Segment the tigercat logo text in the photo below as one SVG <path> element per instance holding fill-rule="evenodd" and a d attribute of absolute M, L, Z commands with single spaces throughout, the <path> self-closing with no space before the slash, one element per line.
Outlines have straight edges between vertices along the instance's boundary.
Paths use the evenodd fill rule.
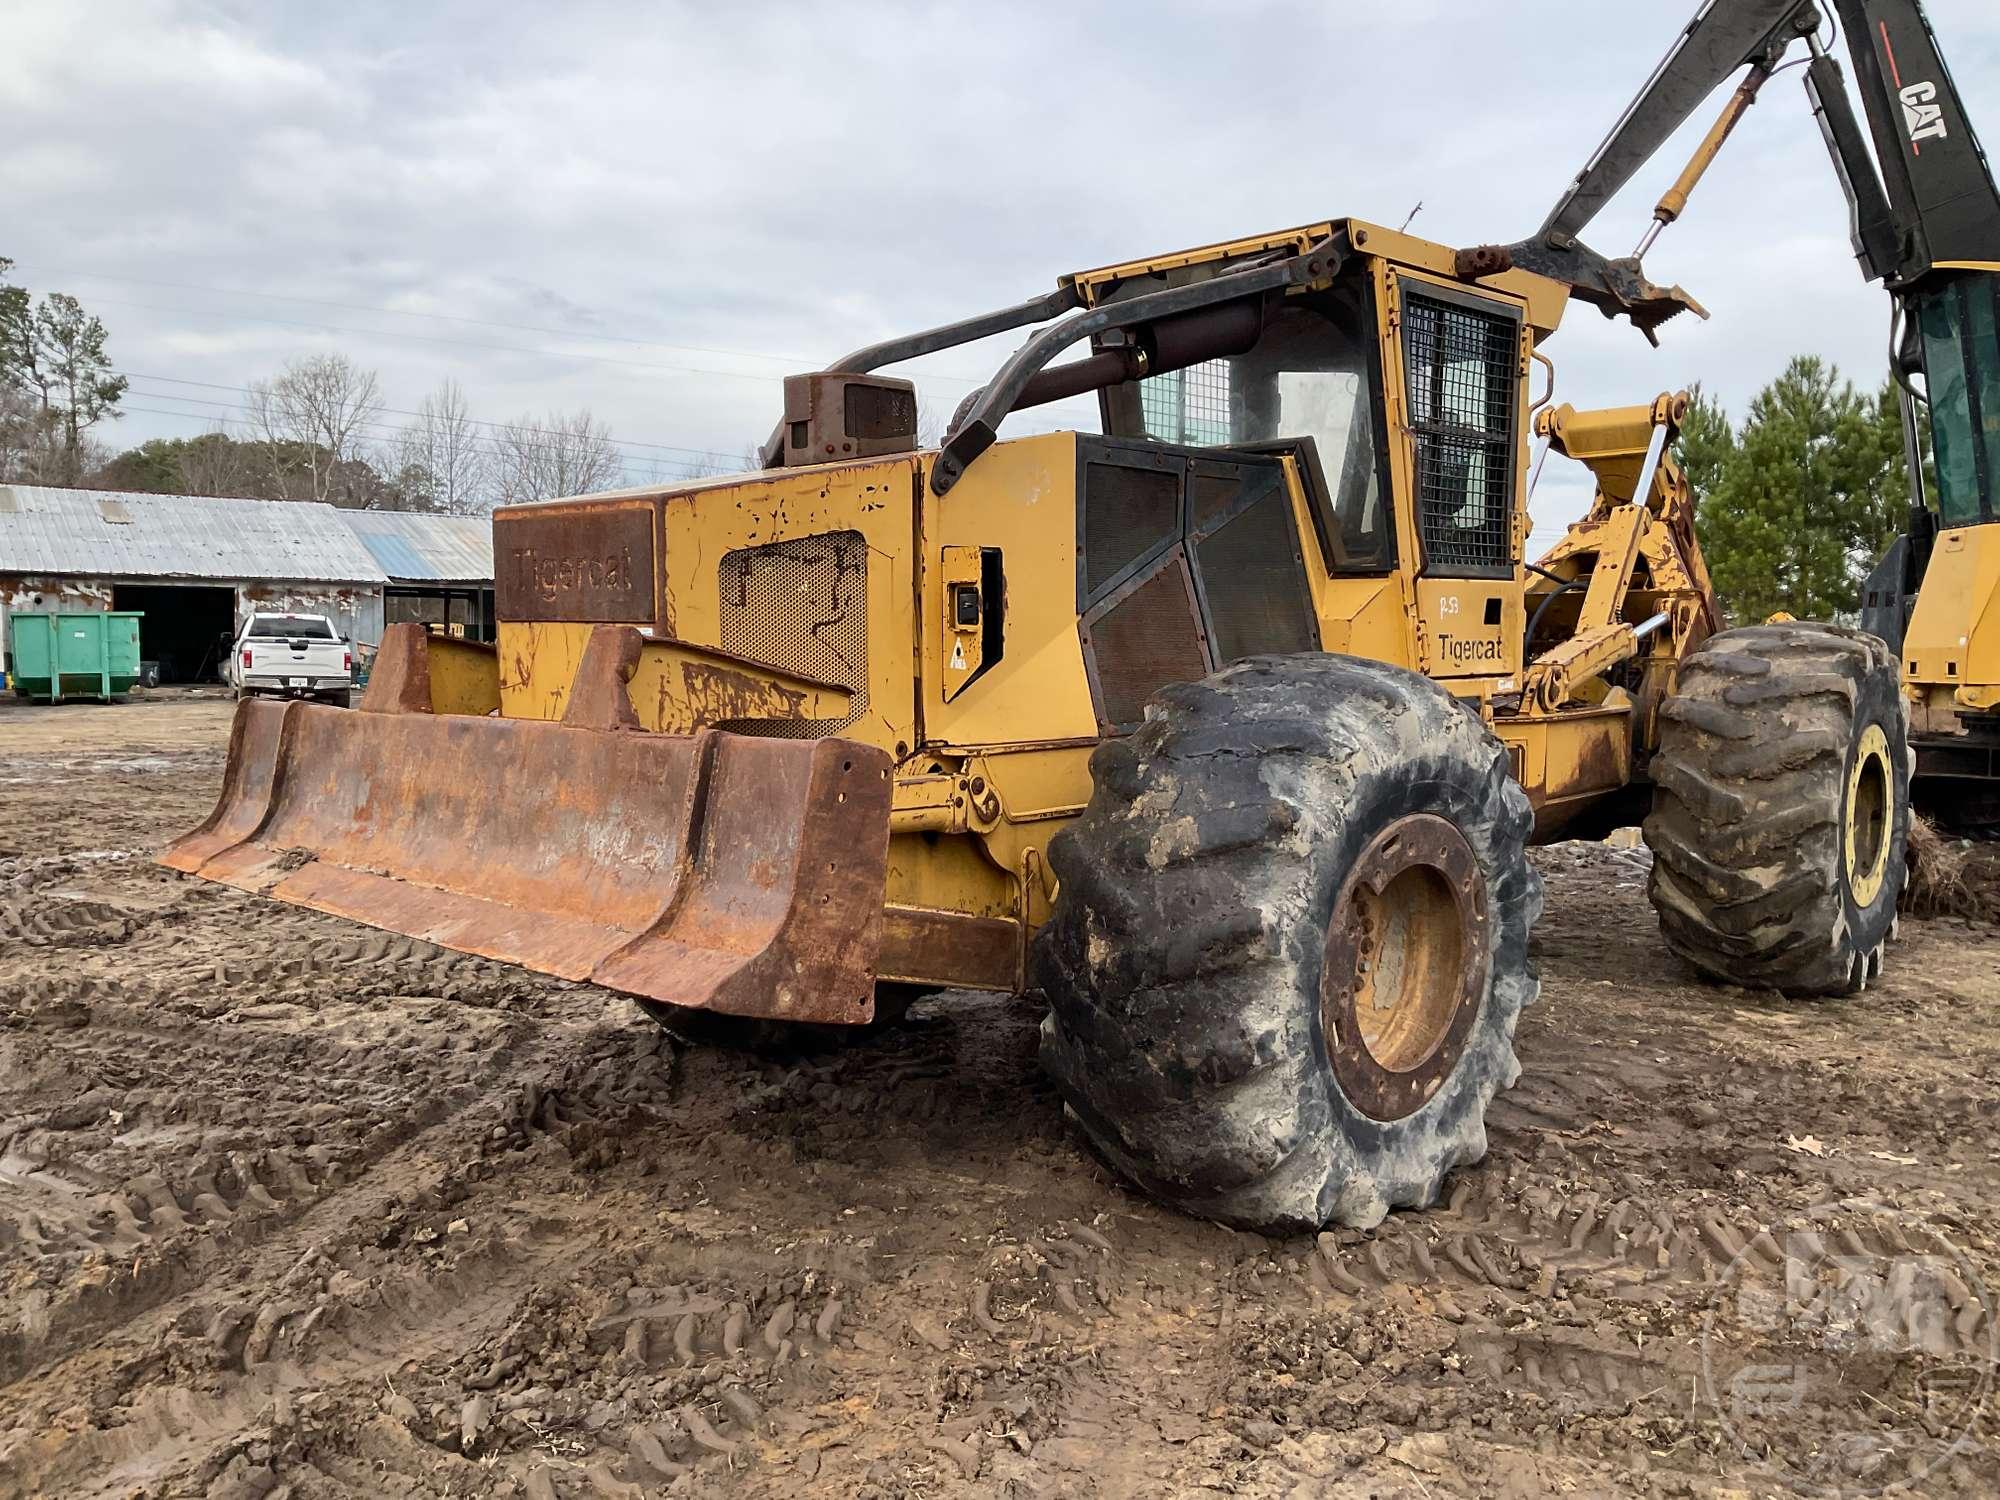
<path fill-rule="evenodd" d="M 538 553 L 533 547 L 514 547 L 512 551 L 513 564 L 521 575 L 530 578 L 534 593 L 546 602 L 563 596 L 587 592 L 600 595 L 609 592 L 632 593 L 636 586 L 630 549 L 625 547 L 603 557 L 553 556 Z"/>
<path fill-rule="evenodd" d="M 1936 102 L 1938 91 L 1934 82 L 1913 83 L 1901 89 L 1899 95 L 1910 140 L 1914 143 L 1929 139 L 1947 139 L 1948 133 L 1941 106 Z"/>
<path fill-rule="evenodd" d="M 1479 664 L 1500 664 L 1503 659 L 1503 643 L 1499 637 L 1483 638 L 1470 638 L 1446 634 L 1439 637 L 1440 649 L 1445 662 L 1453 667 Z"/>

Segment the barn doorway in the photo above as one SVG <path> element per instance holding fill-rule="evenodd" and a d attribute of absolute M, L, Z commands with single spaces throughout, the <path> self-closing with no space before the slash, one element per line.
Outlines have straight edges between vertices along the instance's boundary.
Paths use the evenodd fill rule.
<path fill-rule="evenodd" d="M 113 609 L 140 611 L 140 652 L 142 661 L 158 662 L 162 685 L 219 682 L 235 626 L 235 590 L 227 586 L 116 584 L 113 590 Z"/>

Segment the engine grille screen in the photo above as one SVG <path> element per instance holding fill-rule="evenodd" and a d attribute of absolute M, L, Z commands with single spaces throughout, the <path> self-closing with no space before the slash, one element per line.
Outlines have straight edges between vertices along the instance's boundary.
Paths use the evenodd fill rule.
<path fill-rule="evenodd" d="M 1516 319 L 1501 310 L 1487 311 L 1424 295 L 1406 285 L 1405 348 L 1409 407 L 1416 445 L 1418 522 L 1429 572 L 1478 574 L 1509 568 L 1519 333 Z"/>
<path fill-rule="evenodd" d="M 1171 682 L 1196 680 L 1207 674 L 1208 667 L 1188 589 L 1187 574 L 1178 551 L 1171 562 L 1086 623 L 1099 691 L 1100 717 L 1108 729 L 1131 729 L 1143 721 L 1145 703 L 1159 688 Z"/>
<path fill-rule="evenodd" d="M 1180 469 L 1146 468 L 1092 462 L 1085 467 L 1083 546 L 1087 595 L 1094 599 L 1110 581 L 1150 552 L 1179 537 Z"/>
<path fill-rule="evenodd" d="M 1207 607 L 1212 650 L 1218 667 L 1251 655 L 1309 651 L 1317 645 L 1317 632 L 1300 582 L 1302 566 L 1281 474 L 1274 470 L 1251 470 L 1236 497 L 1249 503 L 1194 544 L 1195 563 Z"/>
<path fill-rule="evenodd" d="M 839 531 L 724 553 L 718 569 L 721 649 L 800 675 L 841 685 L 853 692 L 850 715 L 840 720 L 732 722 L 718 726 L 738 732 L 784 738 L 819 738 L 838 732 L 857 720 L 867 708 L 867 544 L 859 531 Z"/>

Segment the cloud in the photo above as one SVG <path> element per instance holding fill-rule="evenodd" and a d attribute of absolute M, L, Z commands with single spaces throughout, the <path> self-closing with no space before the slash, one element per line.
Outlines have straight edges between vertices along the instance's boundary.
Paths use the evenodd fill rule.
<path fill-rule="evenodd" d="M 284 7 L 160 2 L 19 8 L 0 85 L 0 184 L 10 209 L 0 246 L 36 289 L 60 287 L 102 307 L 119 361 L 152 374 L 239 388 L 307 349 L 336 347 L 380 369 L 393 406 L 411 407 L 443 375 L 457 377 L 482 416 L 588 404 L 623 438 L 736 455 L 770 428 L 787 355 L 805 362 L 1045 290 L 1067 270 L 1339 214 L 1398 224 L 1421 201 L 1413 231 L 1455 245 L 1530 232 L 1679 29 L 1675 15 L 1615 6 L 1579 36 L 1556 0 L 1481 7 L 1423 3 L 1312 9 L 1203 0 L 1095 5 L 832 4 Z M 1838 193 L 1793 73 L 1775 83 L 1649 264 L 1710 304 L 1715 320 L 1671 324 L 1660 352 L 1580 306 L 1554 344 L 1562 400 L 1621 405 L 1699 379 L 1737 407 L 1794 352 L 1821 352 L 1870 382 L 1885 360 L 1886 300 L 1855 274 Z M 1969 100 L 2000 98 L 2000 21 L 1986 0 L 1935 0 L 1930 10 Z M 1628 250 L 1709 109 L 1589 234 L 1607 252 Z M 1015 335 L 923 363 L 933 401 L 948 410 L 1019 341 Z M 200 422 L 133 413 L 119 439 L 198 430 Z"/>

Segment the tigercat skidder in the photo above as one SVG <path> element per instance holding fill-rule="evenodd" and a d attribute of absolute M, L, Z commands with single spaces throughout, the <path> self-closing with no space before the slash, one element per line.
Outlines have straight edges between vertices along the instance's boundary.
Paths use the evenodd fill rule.
<path fill-rule="evenodd" d="M 1666 943 L 1705 973 L 1789 995 L 1852 994 L 1878 974 L 1903 878 L 1911 750 L 1896 658 L 1872 635 L 1795 622 L 1722 631 L 1673 444 L 1685 397 L 1596 412 L 1549 404 L 1541 345 L 1557 329 L 1577 284 L 1347 218 L 1067 276 L 1048 297 L 860 352 L 836 369 L 790 378 L 762 472 L 504 509 L 494 516 L 497 642 L 490 648 L 392 628 L 359 711 L 252 701 L 240 705 L 216 812 L 163 856 L 172 867 L 464 950 L 628 992 L 665 1023 L 866 1025 L 893 994 L 949 985 L 1047 994 L 1043 1055 L 1081 1129 L 1133 1181 L 1185 1210 L 1262 1228 L 1372 1223 L 1391 1207 L 1431 1203 L 1444 1173 L 1483 1154 L 1486 1103 L 1518 1074 L 1512 1033 L 1536 987 L 1526 948 L 1542 896 L 1524 846 L 1645 819 Z M 918 451 L 914 389 L 878 368 L 1005 330 L 1033 327 L 1022 346 L 960 410 L 940 450 Z M 1589 466 L 1596 503 L 1541 560 L 1523 559 L 1537 445 Z M 999 437 L 1010 413 L 1093 392 L 1103 432 Z M 1634 318 L 1656 320 L 1686 299 L 1632 280 Z"/>

